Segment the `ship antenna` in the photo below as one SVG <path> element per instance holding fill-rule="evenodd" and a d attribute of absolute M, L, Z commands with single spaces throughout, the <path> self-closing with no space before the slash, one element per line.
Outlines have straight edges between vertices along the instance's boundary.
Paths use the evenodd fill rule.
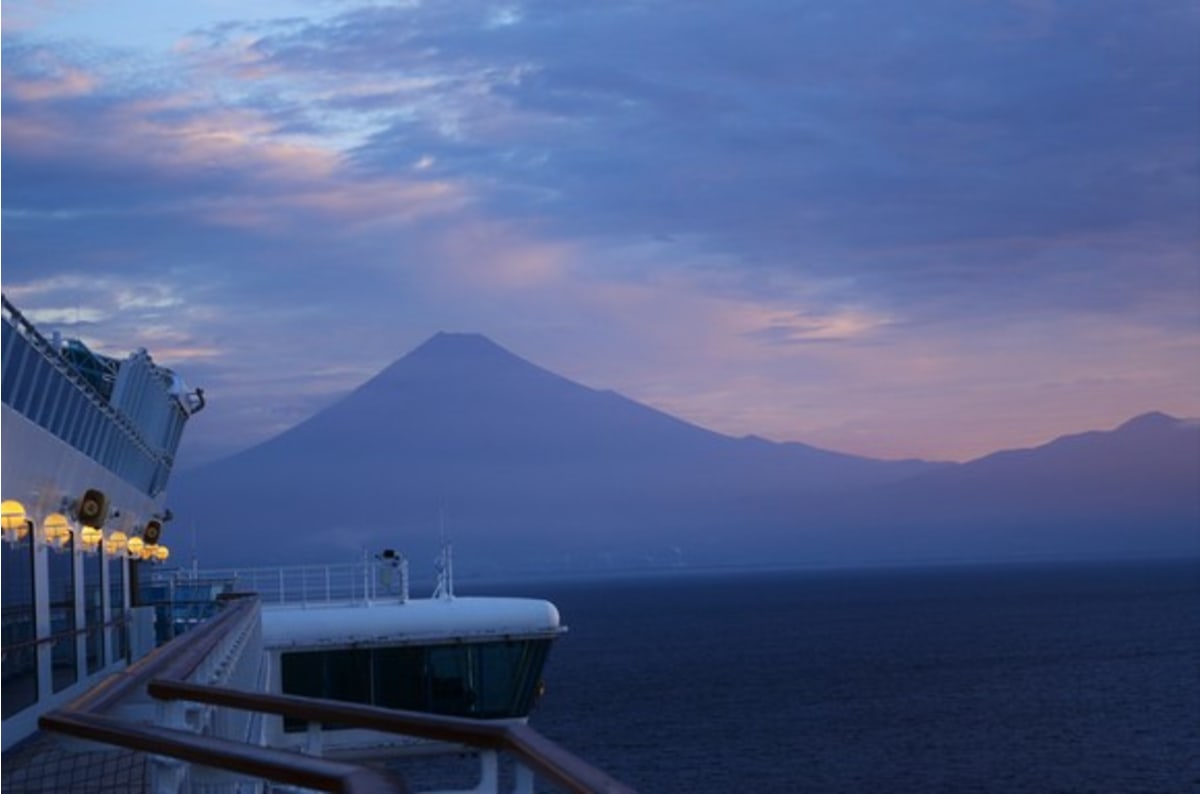
<path fill-rule="evenodd" d="M 439 511 L 439 537 L 441 544 L 441 550 L 435 562 L 437 581 L 434 593 L 434 598 L 449 600 L 454 599 L 453 581 L 452 545 L 446 540 L 444 522 L 444 506 L 440 506 Z"/>

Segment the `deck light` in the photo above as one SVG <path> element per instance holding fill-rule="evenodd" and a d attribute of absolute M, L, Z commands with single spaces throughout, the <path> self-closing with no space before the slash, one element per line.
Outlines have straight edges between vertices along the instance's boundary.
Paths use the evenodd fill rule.
<path fill-rule="evenodd" d="M 160 562 L 165 562 L 168 558 L 170 553 L 168 547 L 160 544 L 153 547 L 153 553 L 155 561 Z"/>
<path fill-rule="evenodd" d="M 17 542 L 24 539 L 28 533 L 28 522 L 25 509 L 21 502 L 14 500 L 4 500 L 0 505 L 0 512 L 2 516 L 0 520 L 4 539 L 11 542 Z"/>
<path fill-rule="evenodd" d="M 42 531 L 44 542 L 52 548 L 58 550 L 64 549 L 71 538 L 71 529 L 70 522 L 63 513 L 53 513 L 47 516 L 43 524 Z"/>
<path fill-rule="evenodd" d="M 103 539 L 103 535 L 101 531 L 95 527 L 86 525 L 81 528 L 80 538 L 85 552 L 92 553 L 97 551 Z"/>
<path fill-rule="evenodd" d="M 131 559 L 141 559 L 143 550 L 145 546 L 144 542 L 140 536 L 135 536 L 128 539 L 126 547 L 128 555 Z"/>
<path fill-rule="evenodd" d="M 104 547 L 105 553 L 111 556 L 115 556 L 121 554 L 125 551 L 128 539 L 125 533 L 120 530 L 110 533 L 109 537 L 104 541 Z"/>

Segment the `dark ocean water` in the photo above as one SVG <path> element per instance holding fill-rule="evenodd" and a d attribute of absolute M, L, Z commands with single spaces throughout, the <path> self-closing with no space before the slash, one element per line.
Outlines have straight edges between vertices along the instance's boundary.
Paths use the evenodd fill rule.
<path fill-rule="evenodd" d="M 547 692 L 531 720 L 535 728 L 643 792 L 1200 792 L 1200 566 L 1191 562 L 828 572 L 701 574 L 582 581 L 526 582 L 498 590 L 553 599 L 571 630 L 555 647 L 546 672 Z"/>

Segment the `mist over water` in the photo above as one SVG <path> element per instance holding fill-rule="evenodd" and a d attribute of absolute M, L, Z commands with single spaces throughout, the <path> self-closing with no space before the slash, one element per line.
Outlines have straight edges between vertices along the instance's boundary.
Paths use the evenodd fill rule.
<path fill-rule="evenodd" d="M 1011 791 L 1174 792 L 1200 789 L 1200 562 L 1093 564 L 822 572 L 779 572 L 525 583 L 485 589 L 546 597 L 556 602 L 570 630 L 553 651 L 547 671 L 547 692 L 531 721 L 539 730 L 643 792 L 766 791 L 847 792 Z"/>

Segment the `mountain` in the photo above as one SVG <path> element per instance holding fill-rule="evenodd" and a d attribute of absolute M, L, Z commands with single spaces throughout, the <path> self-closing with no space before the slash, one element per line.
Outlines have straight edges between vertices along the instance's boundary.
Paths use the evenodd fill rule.
<path fill-rule="evenodd" d="M 175 476 L 170 499 L 178 528 L 195 529 L 198 554 L 204 565 L 336 561 L 391 546 L 418 561 L 432 557 L 442 532 L 455 543 L 459 572 L 501 573 L 521 570 L 741 562 L 874 559 L 915 554 L 907 538 L 946 537 L 948 555 L 973 545 L 946 532 L 947 504 L 962 506 L 965 531 L 981 523 L 969 502 L 977 497 L 979 511 L 998 506 L 992 488 L 1025 488 L 1032 509 L 1058 510 L 1053 498 L 1076 492 L 1050 489 L 1042 503 L 1033 498 L 1040 465 L 1057 471 L 1072 459 L 1108 460 L 1108 434 L 1100 434 L 1076 455 L 1071 442 L 962 465 L 868 459 L 798 444 L 725 436 L 685 422 L 609 391 L 591 389 L 535 366 L 477 334 L 438 334 L 336 403 L 291 430 L 235 456 Z M 1156 459 L 1160 439 L 1133 429 L 1116 476 L 1133 460 Z M 1171 477 L 1196 462 L 1184 452 L 1170 459 Z M 928 501 L 947 488 L 961 491 L 963 499 Z M 1072 465 L 1083 482 L 1104 474 Z"/>
<path fill-rule="evenodd" d="M 774 503 L 802 493 L 824 493 L 895 481 L 936 467 L 919 461 L 884 462 L 826 451 L 800 444 L 778 444 L 755 438 L 730 438 L 690 424 L 611 392 L 588 388 L 533 365 L 477 334 L 438 334 L 338 402 L 285 433 L 240 454 L 176 476 L 171 491 L 172 509 L 182 527 L 196 526 L 198 551 L 207 564 L 264 558 L 262 543 L 244 544 L 248 534 L 267 542 L 270 560 L 342 558 L 385 546 L 432 551 L 442 522 L 465 561 L 471 554 L 504 566 L 523 560 L 535 565 L 556 565 L 572 555 L 593 557 L 639 546 L 635 554 L 616 553 L 613 564 L 640 564 L 647 555 L 674 555 L 673 546 L 695 547 L 696 539 L 739 523 L 745 513 L 772 513 Z"/>
<path fill-rule="evenodd" d="M 999 452 L 961 465 L 924 473 L 901 483 L 872 489 L 867 498 L 831 507 L 827 526 L 850 531 L 856 543 L 907 559 L 943 559 L 951 557 L 1006 559 L 1054 557 L 1084 558 L 1200 554 L 1200 424 L 1150 412 L 1110 430 L 1064 436 L 1036 448 Z"/>

